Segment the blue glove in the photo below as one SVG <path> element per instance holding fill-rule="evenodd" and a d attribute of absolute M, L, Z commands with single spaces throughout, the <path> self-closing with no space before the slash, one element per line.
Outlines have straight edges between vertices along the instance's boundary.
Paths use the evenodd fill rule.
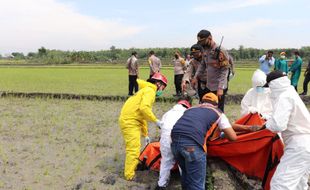
<path fill-rule="evenodd" d="M 221 139 L 225 138 L 225 133 L 223 132 L 220 133 L 220 137 Z"/>

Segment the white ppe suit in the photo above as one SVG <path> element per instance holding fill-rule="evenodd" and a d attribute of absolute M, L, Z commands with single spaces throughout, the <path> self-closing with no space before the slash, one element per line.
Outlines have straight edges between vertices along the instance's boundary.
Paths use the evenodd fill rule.
<path fill-rule="evenodd" d="M 284 154 L 282 157 L 274 175 L 271 181 L 271 190 L 307 190 L 309 185 L 307 185 L 310 169 L 310 115 L 307 108 L 295 90 L 293 86 L 290 85 L 290 80 L 285 76 L 269 81 L 269 86 L 271 90 L 271 97 L 273 105 L 273 114 L 266 124 L 266 128 L 274 132 L 281 132 L 285 147 Z"/>
<path fill-rule="evenodd" d="M 163 115 L 162 120 L 163 124 L 161 128 L 160 148 L 162 159 L 161 157 L 160 173 L 158 182 L 158 186 L 162 187 L 166 187 L 168 185 L 170 176 L 170 171 L 173 167 L 175 163 L 175 160 L 173 155 L 171 151 L 171 131 L 173 127 L 178 120 L 183 114 L 186 109 L 185 107 L 180 104 L 177 104 L 170 110 Z"/>
<path fill-rule="evenodd" d="M 241 102 L 241 115 L 245 115 L 249 113 L 260 113 L 264 119 L 268 119 L 271 116 L 272 112 L 272 105 L 270 97 L 270 89 L 268 88 L 263 88 L 263 92 L 257 92 L 256 89 L 258 87 L 263 87 L 266 82 L 266 74 L 262 71 L 258 69 L 254 72 L 254 73 L 252 77 L 252 87 L 254 88 L 249 89 L 243 98 Z"/>

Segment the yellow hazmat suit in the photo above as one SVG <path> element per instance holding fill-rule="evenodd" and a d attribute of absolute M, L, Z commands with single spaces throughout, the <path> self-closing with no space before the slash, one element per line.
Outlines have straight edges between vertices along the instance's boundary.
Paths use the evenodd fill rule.
<path fill-rule="evenodd" d="M 141 132 L 144 137 L 148 136 L 147 120 L 148 121 L 156 122 L 157 120 L 156 116 L 152 113 L 152 107 L 155 100 L 156 92 L 157 88 L 154 84 L 147 82 L 143 80 L 137 79 L 137 82 L 139 86 L 139 91 L 135 95 L 130 97 L 125 103 L 121 111 L 119 119 L 119 124 L 125 141 L 126 147 L 126 156 L 124 174 L 126 180 L 130 180 L 134 177 L 136 168 L 138 164 L 138 158 L 140 153 L 140 149 L 141 145 L 140 140 Z"/>

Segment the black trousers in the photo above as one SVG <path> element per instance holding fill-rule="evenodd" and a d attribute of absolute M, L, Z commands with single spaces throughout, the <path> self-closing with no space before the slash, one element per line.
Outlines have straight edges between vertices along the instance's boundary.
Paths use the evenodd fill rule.
<path fill-rule="evenodd" d="M 224 89 L 223 96 L 222 94 L 221 98 L 219 98 L 218 108 L 224 113 L 225 98 L 226 96 L 227 91 L 225 90 Z M 212 92 L 216 94 L 217 94 L 217 91 Z"/>
<path fill-rule="evenodd" d="M 182 89 L 181 85 L 184 74 L 177 74 L 179 75 L 174 75 L 174 81 L 176 92 L 177 95 L 181 95 L 182 93 Z"/>
<path fill-rule="evenodd" d="M 199 99 L 201 103 L 201 101 L 203 96 L 204 95 L 209 92 L 211 91 L 206 87 L 206 82 L 204 81 L 198 80 L 198 87 L 197 87 Z"/>
<path fill-rule="evenodd" d="M 137 75 L 129 75 L 129 90 L 128 95 L 133 95 L 133 89 L 136 93 L 138 90 L 138 84 L 136 80 L 137 80 Z"/>
<path fill-rule="evenodd" d="M 303 86 L 303 92 L 306 93 L 307 93 L 308 89 L 308 84 L 310 80 L 310 74 L 307 74 L 304 79 Z"/>

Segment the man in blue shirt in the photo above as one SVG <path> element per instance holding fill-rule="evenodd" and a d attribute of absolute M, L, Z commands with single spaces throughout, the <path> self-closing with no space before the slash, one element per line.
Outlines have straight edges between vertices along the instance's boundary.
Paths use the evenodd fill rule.
<path fill-rule="evenodd" d="M 207 149 L 206 144 L 207 139 L 206 137 L 207 133 L 213 125 L 217 125 L 229 140 L 236 140 L 237 138 L 236 134 L 225 114 L 221 110 L 217 108 L 218 104 L 218 96 L 212 93 L 207 93 L 202 98 L 202 103 L 195 107 L 186 110 L 181 118 L 177 121 L 172 130 L 171 135 L 172 142 L 170 147 L 175 158 L 182 170 L 181 182 L 182 184 L 182 189 L 199 190 L 205 190 L 206 165 L 206 159 Z"/>
<path fill-rule="evenodd" d="M 275 62 L 275 60 L 273 56 L 273 51 L 268 51 L 266 55 L 261 56 L 259 59 L 260 65 L 260 69 L 266 74 L 268 74 L 270 72 L 270 68 L 272 68 Z"/>

